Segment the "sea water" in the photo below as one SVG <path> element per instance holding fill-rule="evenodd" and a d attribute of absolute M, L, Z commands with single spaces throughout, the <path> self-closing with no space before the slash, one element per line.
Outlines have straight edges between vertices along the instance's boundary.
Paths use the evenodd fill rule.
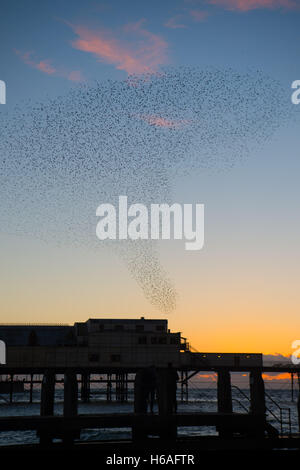
<path fill-rule="evenodd" d="M 279 420 L 281 406 L 283 422 L 282 431 L 287 434 L 291 430 L 292 433 L 298 432 L 297 397 L 297 392 L 294 392 L 294 401 L 292 401 L 291 389 L 267 389 L 267 393 L 274 401 L 266 396 L 266 403 L 268 410 L 266 419 L 281 432 L 281 427 Z M 91 390 L 90 403 L 81 403 L 79 396 L 78 414 L 118 413 L 133 413 L 133 391 L 131 387 L 128 392 L 128 401 L 123 403 L 116 401 L 114 396 L 111 402 L 106 402 L 106 392 L 103 386 Z M 216 388 L 198 388 L 195 382 L 189 391 L 188 402 L 181 402 L 181 392 L 179 388 L 177 393 L 178 407 L 178 412 L 190 413 L 197 412 L 217 412 L 217 393 Z M 40 414 L 40 387 L 33 390 L 33 403 L 29 403 L 29 391 L 27 390 L 23 393 L 14 394 L 14 402 L 9 404 L 9 395 L 0 395 L 0 416 L 31 416 Z M 105 429 L 90 429 L 82 430 L 80 440 L 108 440 L 131 439 L 131 429 L 123 428 Z M 0 445 L 27 444 L 39 442 L 35 431 L 6 431 L 0 433 Z M 249 389 L 242 389 L 243 394 L 234 388 L 232 392 L 233 400 L 233 411 L 242 413 L 249 409 Z M 200 426 L 202 427 L 178 427 L 178 436 L 217 435 L 215 427 Z M 63 388 L 57 385 L 55 395 L 55 404 L 54 415 L 63 415 Z M 288 423 L 288 409 L 290 409 L 291 423 L 291 429 Z M 157 413 L 157 404 L 155 404 L 153 413 Z"/>

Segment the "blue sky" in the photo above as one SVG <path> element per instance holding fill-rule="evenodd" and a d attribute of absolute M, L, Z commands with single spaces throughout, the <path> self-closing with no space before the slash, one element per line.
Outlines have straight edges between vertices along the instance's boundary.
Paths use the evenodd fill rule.
<path fill-rule="evenodd" d="M 164 42 L 164 47 L 150 45 L 157 56 L 156 69 L 164 65 L 198 65 L 231 66 L 235 68 L 253 67 L 261 69 L 288 86 L 297 76 L 299 64 L 299 25 L 300 11 L 295 7 L 283 7 L 288 1 L 245 1 L 249 11 L 241 11 L 239 0 L 216 0 L 214 5 L 212 0 L 151 2 L 135 1 L 88 2 L 72 1 L 32 1 L 22 2 L 13 0 L 2 2 L 0 22 L 1 40 L 0 48 L 1 60 L 1 78 L 7 82 L 9 97 L 8 106 L 28 97 L 42 97 L 45 92 L 53 96 L 75 84 L 68 77 L 72 71 L 78 71 L 78 79 L 90 81 L 108 78 L 119 79 L 126 77 L 126 70 L 117 70 L 118 63 L 109 63 L 105 58 L 74 48 L 74 41 L 79 38 L 73 28 L 81 27 L 94 32 L 98 37 L 117 42 L 117 48 L 123 46 L 134 54 L 141 41 L 148 45 L 148 38 L 139 31 L 143 30 Z M 51 75 L 36 69 L 34 65 L 44 61 L 57 71 Z M 136 25 L 142 21 L 140 28 L 135 31 L 126 31 L 126 25 Z M 259 8 L 259 3 L 269 4 L 269 8 Z"/>
<path fill-rule="evenodd" d="M 299 109 L 290 103 L 291 83 L 300 78 L 300 44 L 299 40 L 300 0 L 112 1 L 10 1 L 2 1 L 0 20 L 0 78 L 7 84 L 7 104 L 0 107 L 0 121 L 14 115 L 16 106 L 26 114 L 29 99 L 33 105 L 64 95 L 71 89 L 108 80 L 126 81 L 129 73 L 159 73 L 162 68 L 184 66 L 230 68 L 244 73 L 248 70 L 258 70 L 280 84 L 286 99 L 286 107 L 294 112 L 296 119 L 290 121 L 262 145 L 253 149 L 230 170 L 215 169 L 176 178 L 173 182 L 173 198 L 178 201 L 204 203 L 206 207 L 206 241 L 204 251 L 191 255 L 172 243 L 158 246 L 163 266 L 175 283 L 180 299 L 176 310 L 169 319 L 172 329 L 182 330 L 195 346 L 204 350 L 239 350 L 288 353 L 299 323 L 299 199 Z M 61 248 L 36 239 L 5 231 L 5 220 L 1 220 L 1 251 L 4 268 L 0 275 L 1 312 L 3 321 L 64 321 L 72 323 L 93 316 L 116 315 L 157 317 L 161 313 L 143 297 L 139 287 L 119 260 L 103 249 L 97 258 L 82 247 Z M 160 121 L 157 125 L 168 127 L 168 123 Z M 205 339 L 200 334 L 202 328 L 206 329 Z M 93 215 L 96 206 L 90 208 Z"/>

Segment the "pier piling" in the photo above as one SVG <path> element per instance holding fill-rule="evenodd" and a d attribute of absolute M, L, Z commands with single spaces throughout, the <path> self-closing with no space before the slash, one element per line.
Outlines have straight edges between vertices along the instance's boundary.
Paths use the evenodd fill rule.
<path fill-rule="evenodd" d="M 54 404 L 55 382 L 55 374 L 51 371 L 46 371 L 43 377 L 41 391 L 41 395 L 40 412 L 41 416 L 52 416 L 54 413 Z"/>
<path fill-rule="evenodd" d="M 68 372 L 64 374 L 64 417 L 75 416 L 77 415 L 77 408 L 78 402 L 77 398 L 78 392 L 78 387 L 77 378 L 75 372 L 68 371 Z"/>
<path fill-rule="evenodd" d="M 260 370 L 255 370 L 250 372 L 250 391 L 251 409 L 251 413 L 255 414 L 259 414 L 263 415 L 266 411 L 265 396 L 265 391 L 264 382 Z"/>
<path fill-rule="evenodd" d="M 53 416 L 54 412 L 55 378 L 55 374 L 51 371 L 46 371 L 43 377 L 41 391 L 40 414 L 42 416 Z M 44 446 L 50 445 L 52 442 L 53 436 L 45 430 L 39 432 L 40 444 Z"/>
<path fill-rule="evenodd" d="M 33 383 L 34 375 L 32 374 L 30 374 L 30 394 L 29 399 L 30 405 L 33 401 Z"/>
<path fill-rule="evenodd" d="M 177 433 L 177 428 L 176 423 L 172 416 L 177 411 L 176 394 L 176 378 L 177 374 L 176 370 L 171 367 L 166 368 L 162 368 L 157 371 L 157 376 L 158 402 L 159 414 L 162 419 L 160 427 L 160 437 L 165 440 L 172 440 L 176 439 Z"/>
<path fill-rule="evenodd" d="M 300 434 L 300 372 L 297 372 L 298 386 L 298 397 L 297 402 L 298 418 L 298 429 Z"/>
<path fill-rule="evenodd" d="M 64 417 L 66 418 L 76 416 L 78 411 L 78 384 L 77 377 L 76 373 L 72 371 L 69 371 L 64 374 Z M 63 441 L 65 445 L 72 445 L 74 442 L 74 438 L 80 437 L 80 431 L 75 429 L 64 433 L 63 437 Z"/>
<path fill-rule="evenodd" d="M 253 431 L 256 437 L 263 437 L 265 429 L 266 422 L 265 417 L 266 413 L 265 392 L 265 388 L 263 378 L 260 370 L 254 370 L 250 372 L 250 402 L 251 400 L 250 412 L 258 417 L 258 423 L 261 423 L 261 426 L 257 425 Z"/>
<path fill-rule="evenodd" d="M 230 372 L 227 370 L 219 370 L 218 373 L 217 391 L 218 405 L 218 412 L 232 413 L 232 400 L 231 381 Z"/>
<path fill-rule="evenodd" d="M 10 376 L 10 388 L 9 399 L 11 405 L 13 402 L 13 394 L 14 380 L 14 376 L 12 373 Z"/>
<path fill-rule="evenodd" d="M 109 373 L 107 373 L 107 385 L 106 394 L 107 400 L 109 403 L 112 399 L 112 387 L 111 374 Z"/>
<path fill-rule="evenodd" d="M 232 398 L 231 381 L 230 370 L 218 370 L 217 392 L 218 410 L 219 413 L 232 413 L 233 410 L 232 405 Z M 217 429 L 220 437 L 229 437 L 233 434 L 231 430 L 223 426 L 218 426 Z"/>
<path fill-rule="evenodd" d="M 84 403 L 86 403 L 90 401 L 90 375 L 87 373 L 85 372 L 81 374 L 81 401 Z"/>

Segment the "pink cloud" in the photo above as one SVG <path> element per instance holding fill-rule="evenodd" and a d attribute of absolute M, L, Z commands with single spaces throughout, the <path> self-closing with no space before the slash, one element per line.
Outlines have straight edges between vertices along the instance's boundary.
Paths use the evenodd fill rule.
<path fill-rule="evenodd" d="M 236 10 L 245 12 L 256 9 L 276 9 L 280 8 L 291 9 L 295 9 L 300 7 L 299 0 L 208 0 L 208 3 L 215 5 L 218 5 L 230 10 Z"/>
<path fill-rule="evenodd" d="M 139 115 L 138 118 L 146 122 L 150 125 L 157 127 L 167 128 L 172 129 L 177 129 L 184 126 L 185 125 L 186 125 L 191 121 L 185 120 L 178 120 L 168 119 L 161 116 L 151 115 Z"/>
<path fill-rule="evenodd" d="M 72 71 L 67 74 L 67 78 L 72 81 L 76 82 L 80 82 L 84 81 L 84 78 L 81 72 L 82 71 L 74 71 L 76 70 Z"/>
<path fill-rule="evenodd" d="M 75 71 L 67 72 L 61 69 L 58 69 L 51 65 L 51 61 L 47 59 L 38 61 L 32 58 L 33 53 L 30 51 L 23 53 L 22 54 L 19 50 L 15 50 L 15 52 L 21 59 L 24 63 L 46 74 L 51 75 L 60 76 L 68 79 L 75 82 L 79 82 L 84 81 L 84 79 L 80 71 Z"/>
<path fill-rule="evenodd" d="M 189 12 L 192 17 L 195 20 L 193 21 L 199 22 L 203 21 L 207 18 L 208 14 L 208 12 L 199 10 L 192 10 Z"/>
<path fill-rule="evenodd" d="M 42 61 L 40 61 L 40 62 L 34 65 L 37 69 L 45 73 L 50 75 L 55 73 L 56 71 L 56 69 L 50 65 L 50 62 L 46 60 Z"/>
<path fill-rule="evenodd" d="M 32 66 L 32 67 L 37 69 L 44 73 L 51 75 L 55 73 L 56 69 L 52 66 L 51 65 L 50 60 L 33 61 L 32 56 L 32 52 L 26 52 L 22 54 L 20 51 L 16 50 L 16 54 L 19 55 L 22 60 L 28 65 Z"/>
<path fill-rule="evenodd" d="M 176 15 L 176 16 L 169 18 L 164 25 L 165 26 L 172 29 L 179 29 L 186 28 L 186 25 L 182 23 L 179 21 L 182 16 L 183 15 Z"/>
<path fill-rule="evenodd" d="M 93 54 L 97 59 L 113 65 L 120 70 L 124 70 L 129 74 L 154 73 L 160 65 L 166 62 L 166 57 L 167 43 L 158 35 L 154 34 L 142 27 L 143 20 L 136 23 L 127 25 L 123 29 L 127 39 L 129 35 L 135 37 L 135 42 L 133 44 L 112 36 L 111 32 L 102 30 L 92 31 L 83 26 L 72 26 L 73 31 L 77 34 L 78 38 L 72 42 L 73 47 L 79 50 Z"/>

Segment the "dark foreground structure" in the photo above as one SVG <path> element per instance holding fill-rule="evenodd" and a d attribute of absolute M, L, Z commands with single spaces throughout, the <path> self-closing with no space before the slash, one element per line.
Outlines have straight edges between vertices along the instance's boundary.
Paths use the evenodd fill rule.
<path fill-rule="evenodd" d="M 283 418 L 280 410 L 279 430 L 274 428 L 267 420 L 266 395 L 262 372 L 287 372 L 300 381 L 300 368 L 291 365 L 272 367 L 263 367 L 261 354 L 229 354 L 192 352 L 185 338 L 179 333 L 171 333 L 165 320 L 147 320 L 143 318 L 137 320 L 112 320 L 92 319 L 73 326 L 0 326 L 0 339 L 7 344 L 6 363 L 1 365 L 0 375 L 10 379 L 1 381 L 9 391 L 9 402 L 12 402 L 16 384 L 15 375 L 29 376 L 29 390 L 31 403 L 33 384 L 41 383 L 40 416 L 0 417 L 0 432 L 20 430 L 35 430 L 40 440 L 39 446 L 27 446 L 31 448 L 67 447 L 73 446 L 85 449 L 88 443 L 80 443 L 80 433 L 82 429 L 116 428 L 131 428 L 131 441 L 118 442 L 118 448 L 130 449 L 139 448 L 158 447 L 163 443 L 179 448 L 216 449 L 257 449 L 300 448 L 299 434 L 291 434 L 290 416 L 285 417 L 287 430 L 283 431 Z M 200 371 L 214 371 L 217 375 L 217 396 L 218 408 L 216 412 L 177 413 L 176 386 L 180 386 L 182 400 L 188 399 L 188 384 L 190 379 Z M 91 374 L 101 374 L 99 381 L 105 382 L 108 402 L 115 392 L 115 400 L 127 401 L 129 383 L 134 382 L 134 413 L 78 415 L 78 396 L 84 403 L 90 400 Z M 250 399 L 248 409 L 241 413 L 233 412 L 233 398 L 230 372 L 249 372 Z M 213 426 L 217 429 L 218 435 L 182 439 L 177 437 L 177 428 L 182 426 L 189 427 Z M 62 416 L 54 416 L 55 385 L 59 382 L 64 386 L 64 404 Z M 148 403 L 153 404 L 154 395 L 157 395 L 158 413 L 148 413 Z M 101 442 L 89 444 L 106 450 L 113 449 L 114 443 Z M 58 438 L 62 443 L 53 443 Z"/>

